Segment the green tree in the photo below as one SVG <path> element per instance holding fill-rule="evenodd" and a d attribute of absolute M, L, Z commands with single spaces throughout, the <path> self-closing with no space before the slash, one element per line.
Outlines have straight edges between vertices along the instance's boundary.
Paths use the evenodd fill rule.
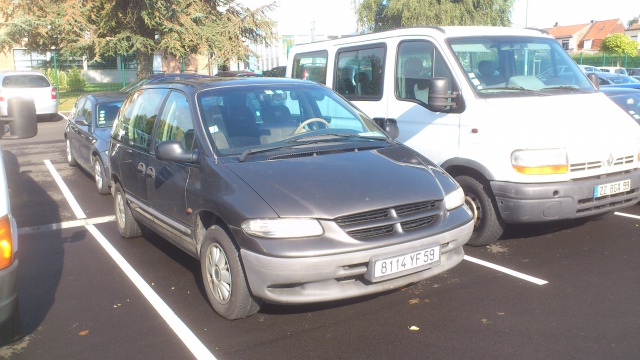
<path fill-rule="evenodd" d="M 354 0 L 354 4 L 359 28 L 364 31 L 380 31 L 402 27 L 419 26 L 484 25 L 489 26 L 511 26 L 510 17 L 514 0 Z"/>
<path fill-rule="evenodd" d="M 615 33 L 617 34 L 612 34 L 604 38 L 600 46 L 600 51 L 618 56 L 618 67 L 620 63 L 620 56 L 623 55 L 635 56 L 637 54 L 638 50 L 639 43 L 631 39 L 625 35 L 621 33 Z"/>
<path fill-rule="evenodd" d="M 153 52 L 163 50 L 166 54 L 181 58 L 194 54 L 208 54 L 211 59 L 221 63 L 231 59 L 246 60 L 252 51 L 244 44 L 247 40 L 255 44 L 268 44 L 275 39 L 274 23 L 266 14 L 274 8 L 275 3 L 252 10 L 233 0 L 38 0 L 26 1 L 0 0 L 0 18 L 6 21 L 0 23 L 0 50 L 5 51 L 16 45 L 24 47 L 29 51 L 44 53 L 56 48 L 61 54 L 75 56 L 93 53 L 98 60 L 100 56 L 135 53 L 138 66 L 138 75 L 144 75 L 152 72 Z"/>
<path fill-rule="evenodd" d="M 640 18 L 637 16 L 627 22 L 627 28 L 631 27 L 631 26 L 640 22 Z"/>

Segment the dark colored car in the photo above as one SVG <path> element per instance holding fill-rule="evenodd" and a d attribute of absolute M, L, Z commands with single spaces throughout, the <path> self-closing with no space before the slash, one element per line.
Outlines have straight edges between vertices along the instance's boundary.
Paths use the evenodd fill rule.
<path fill-rule="evenodd" d="M 157 73 L 159 74 L 154 74 L 141 78 L 129 85 L 120 90 L 124 92 L 129 92 L 146 84 L 163 83 L 170 82 L 183 79 L 200 78 L 210 78 L 213 76 L 201 74 L 187 73 Z"/>
<path fill-rule="evenodd" d="M 640 89 L 635 89 L 612 87 L 601 87 L 600 90 L 602 92 L 610 98 L 614 102 L 626 112 L 636 121 L 640 124 Z"/>
<path fill-rule="evenodd" d="M 640 89 L 640 81 L 630 76 L 613 73 L 601 72 L 595 72 L 599 79 L 599 85 L 603 87 L 612 86 L 629 88 Z"/>
<path fill-rule="evenodd" d="M 224 71 L 220 70 L 215 76 L 216 77 L 263 77 L 263 75 L 261 74 L 256 73 L 252 71 L 245 70 L 233 71 Z"/>
<path fill-rule="evenodd" d="M 109 173 L 109 161 L 107 153 L 112 124 L 122 104 L 128 93 L 117 91 L 112 92 L 91 93 L 80 96 L 76 102 L 68 117 L 64 135 L 67 146 L 67 158 L 69 166 L 75 166 L 79 165 L 93 175 L 96 183 L 97 189 L 100 194 L 106 194 L 110 192 Z"/>
<path fill-rule="evenodd" d="M 456 182 L 438 166 L 409 148 L 394 141 L 365 115 L 330 89 L 312 82 L 280 78 L 220 79 L 216 81 L 179 81 L 172 84 L 145 86 L 129 95 L 114 125 L 110 147 L 111 173 L 118 229 L 124 238 L 140 236 L 140 225 L 151 229 L 200 260 L 204 287 L 214 311 L 228 319 L 242 318 L 258 311 L 262 302 L 297 304 L 337 300 L 397 289 L 433 276 L 458 264 L 464 256 L 462 245 L 468 241 L 473 229 L 472 215 L 464 202 L 464 193 Z M 394 121 L 380 121 L 388 132 L 396 137 L 398 132 Z"/>

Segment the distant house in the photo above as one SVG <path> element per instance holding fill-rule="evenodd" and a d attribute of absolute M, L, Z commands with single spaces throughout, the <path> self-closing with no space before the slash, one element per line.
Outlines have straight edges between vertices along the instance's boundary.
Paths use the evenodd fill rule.
<path fill-rule="evenodd" d="M 635 23 L 625 30 L 625 35 L 629 37 L 631 40 L 636 41 L 640 43 L 640 23 Z M 639 44 L 638 49 L 640 49 L 640 45 Z"/>
<path fill-rule="evenodd" d="M 557 40 L 568 52 L 573 53 L 577 52 L 594 53 L 599 51 L 603 39 L 612 34 L 620 33 L 625 34 L 625 27 L 620 19 L 611 19 L 613 20 L 595 21 L 590 21 L 592 23 L 567 26 L 556 26 L 545 30 Z"/>

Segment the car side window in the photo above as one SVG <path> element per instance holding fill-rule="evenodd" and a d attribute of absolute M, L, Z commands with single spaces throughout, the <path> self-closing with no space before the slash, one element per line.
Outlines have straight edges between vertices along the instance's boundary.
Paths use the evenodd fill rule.
<path fill-rule="evenodd" d="M 397 98 L 402 99 L 416 100 L 422 103 L 428 104 L 428 96 L 429 86 L 432 78 L 437 77 L 443 77 L 448 79 L 449 89 L 450 93 L 454 84 L 453 77 L 448 66 L 440 52 L 431 42 L 425 41 L 404 41 L 399 45 L 396 63 L 396 80 L 395 91 Z"/>
<path fill-rule="evenodd" d="M 147 150 L 151 144 L 150 141 L 154 126 L 158 113 L 169 90 L 165 89 L 147 89 L 137 91 L 127 98 L 123 106 L 124 110 L 119 113 L 113 132 L 112 136 L 115 140 L 131 146 Z"/>
<path fill-rule="evenodd" d="M 75 122 L 75 119 L 80 112 L 86 99 L 87 98 L 79 98 L 74 105 L 74 106 L 70 111 L 69 118 L 70 120 Z"/>
<path fill-rule="evenodd" d="M 87 123 L 90 124 L 92 123 L 92 105 L 91 100 L 87 99 L 80 108 L 79 108 L 75 118 L 77 120 L 79 116 L 82 116 Z"/>
<path fill-rule="evenodd" d="M 182 93 L 175 91 L 169 95 L 160 118 L 158 128 L 156 132 L 156 144 L 162 141 L 171 140 L 176 140 L 180 141 L 184 149 L 188 150 L 192 149 L 194 141 L 194 128 L 189 105 L 186 96 Z"/>
<path fill-rule="evenodd" d="M 339 50 L 336 56 L 336 73 L 334 77 L 334 90 L 335 90 L 349 99 L 360 100 L 378 100 L 382 97 L 383 89 L 386 46 L 383 44 L 374 44 L 373 47 L 365 47 L 342 49 Z"/>
<path fill-rule="evenodd" d="M 292 78 L 311 80 L 322 84 L 326 84 L 326 68 L 328 55 L 328 51 L 316 51 L 318 52 L 303 53 L 295 55 L 293 61 Z"/>

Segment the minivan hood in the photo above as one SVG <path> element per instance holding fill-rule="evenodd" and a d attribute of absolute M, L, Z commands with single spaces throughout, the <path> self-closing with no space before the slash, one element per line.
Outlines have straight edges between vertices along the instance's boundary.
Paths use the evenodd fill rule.
<path fill-rule="evenodd" d="M 303 156 L 278 160 L 252 161 L 226 164 L 227 166 L 250 186 L 282 217 L 309 217 L 330 219 L 343 215 L 392 206 L 429 200 L 441 200 L 444 196 L 442 188 L 434 176 L 432 166 L 424 164 L 414 152 L 403 146 L 391 146 L 374 150 L 354 151 L 314 156 Z"/>

